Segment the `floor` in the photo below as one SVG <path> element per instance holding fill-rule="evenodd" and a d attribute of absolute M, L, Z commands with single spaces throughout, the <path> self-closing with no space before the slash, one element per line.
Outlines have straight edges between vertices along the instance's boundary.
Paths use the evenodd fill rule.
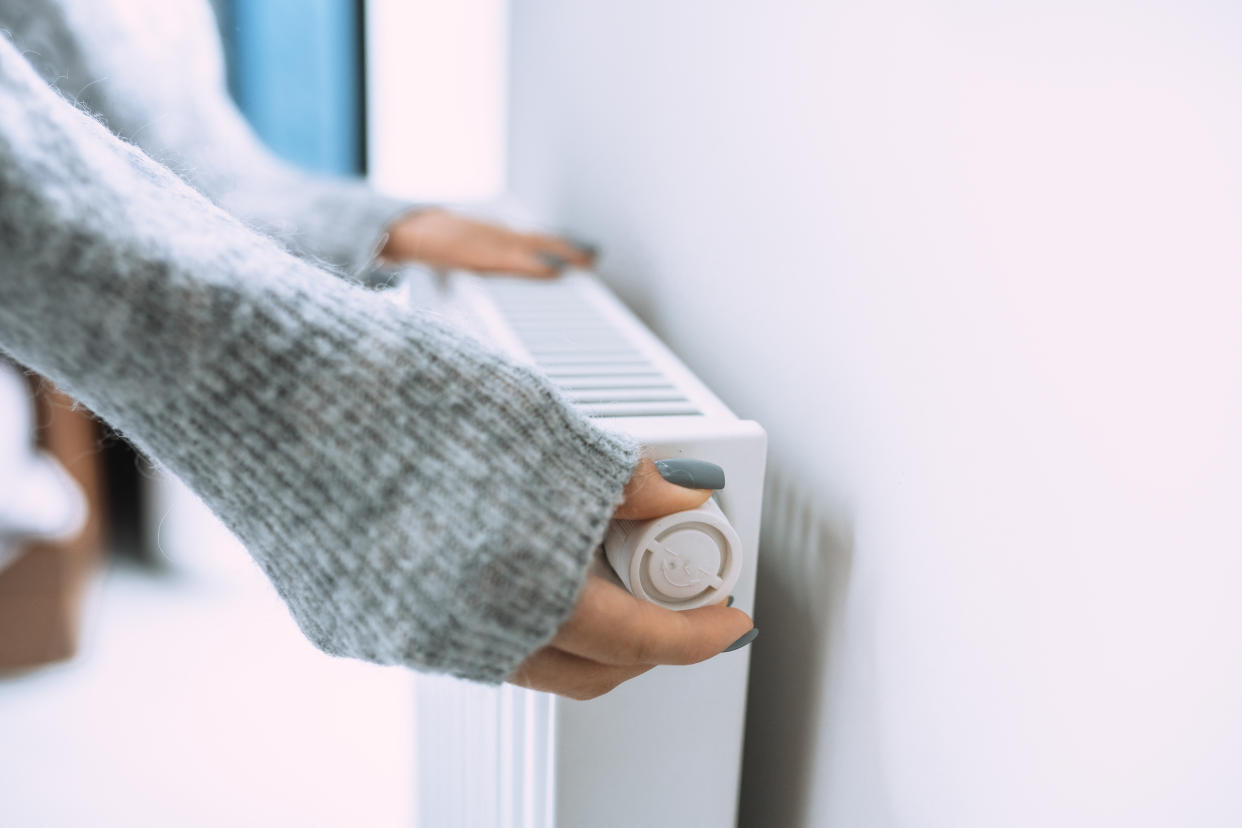
<path fill-rule="evenodd" d="M 114 566 L 102 575 L 89 605 L 82 653 L 70 663 L 0 680 L 0 824 L 7 826 L 256 826 L 410 826 L 414 823 L 413 681 L 407 672 L 323 656 L 305 641 L 270 586 L 237 543 L 192 495 L 173 480 L 153 480 L 160 550 L 168 560 L 167 573 L 156 574 L 130 566 Z"/>

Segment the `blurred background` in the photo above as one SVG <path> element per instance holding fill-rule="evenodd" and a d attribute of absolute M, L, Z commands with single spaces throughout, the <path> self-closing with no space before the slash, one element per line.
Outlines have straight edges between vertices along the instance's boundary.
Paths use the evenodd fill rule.
<path fill-rule="evenodd" d="M 0 448 L 25 440 L 25 419 L 37 423 L 40 444 L 74 473 L 93 506 L 90 525 L 76 540 L 58 543 L 0 543 L 0 824 L 7 826 L 413 825 L 415 796 L 413 682 L 406 672 L 325 657 L 305 641 L 268 582 L 231 535 L 178 480 L 161 472 L 63 398 L 43 388 L 36 409 L 16 374 L 0 396 Z M 214 4 L 228 63 L 230 91 L 264 142 L 285 158 L 312 171 L 363 176 L 367 169 L 365 4 L 359 0 L 219 0 Z M 498 129 L 504 116 L 497 99 L 470 98 L 480 89 L 500 90 L 503 52 L 495 53 L 504 11 L 498 2 L 448 4 L 392 3 L 409 29 L 391 47 L 416 50 L 435 68 L 428 44 L 448 55 L 494 52 L 425 91 L 407 93 L 421 124 L 440 124 L 403 137 L 412 166 L 392 189 L 412 200 L 486 199 L 501 190 L 501 135 L 478 132 Z M 0 481 L 0 501 L 32 480 L 33 460 L 19 479 Z M 468 142 L 454 143 L 452 131 L 468 131 Z"/>
<path fill-rule="evenodd" d="M 1242 609 L 1236 594 L 1242 576 L 1242 108 L 1242 7 L 1222 0 L 979 2 L 553 2 L 546 0 L 235 2 L 218 5 L 238 99 L 265 139 L 284 155 L 313 169 L 367 173 L 378 186 L 415 200 L 472 201 L 510 192 L 545 222 L 603 244 L 602 276 L 739 415 L 761 421 L 771 439 L 741 806 L 743 826 L 1235 826 L 1242 823 Z M 254 567 L 186 492 L 104 437 L 100 488 L 108 562 L 86 591 L 79 624 L 69 602 L 40 604 L 78 648 L 70 661 L 0 679 L 0 822 L 20 825 L 411 824 L 416 793 L 409 678 L 399 672 L 321 658 L 303 640 Z M 43 437 L 78 472 L 81 434 L 53 437 Z M 89 553 L 50 577 L 74 595 Z"/>

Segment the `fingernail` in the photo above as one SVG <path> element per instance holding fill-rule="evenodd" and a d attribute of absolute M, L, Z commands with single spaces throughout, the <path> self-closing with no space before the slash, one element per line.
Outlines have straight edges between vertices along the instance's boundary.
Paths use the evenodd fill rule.
<path fill-rule="evenodd" d="M 734 595 L 729 595 L 726 602 L 726 607 L 731 607 L 734 603 Z"/>
<path fill-rule="evenodd" d="M 683 458 L 656 460 L 655 465 L 663 479 L 678 486 L 695 489 L 711 489 L 716 490 L 725 488 L 725 471 L 718 465 L 705 461 Z"/>
<path fill-rule="evenodd" d="M 537 257 L 544 265 L 553 270 L 558 272 L 564 269 L 568 262 L 566 258 L 550 252 L 541 251 L 537 253 Z"/>
<path fill-rule="evenodd" d="M 599 246 L 593 243 L 575 239 L 565 239 L 568 243 L 584 255 L 588 257 L 593 258 L 597 256 L 599 252 Z"/>
<path fill-rule="evenodd" d="M 753 628 L 724 650 L 721 652 L 729 652 L 737 650 L 750 644 L 757 636 L 759 631 L 757 627 Z"/>

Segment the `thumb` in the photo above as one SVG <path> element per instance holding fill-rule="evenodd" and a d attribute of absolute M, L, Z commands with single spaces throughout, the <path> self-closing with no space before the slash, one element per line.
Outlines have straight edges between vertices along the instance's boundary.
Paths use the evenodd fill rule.
<path fill-rule="evenodd" d="M 625 499 L 615 512 L 614 517 L 635 520 L 650 519 L 695 508 L 707 501 L 713 489 L 722 489 L 725 483 L 723 469 L 717 465 L 703 461 L 682 458 L 654 461 L 643 457 L 639 462 L 624 491 Z"/>

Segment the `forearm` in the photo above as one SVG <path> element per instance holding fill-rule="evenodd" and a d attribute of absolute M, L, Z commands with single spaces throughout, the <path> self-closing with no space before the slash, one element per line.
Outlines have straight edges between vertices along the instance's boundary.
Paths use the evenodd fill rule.
<path fill-rule="evenodd" d="M 636 460 L 635 446 L 598 430 L 565 405 L 545 381 L 430 319 L 399 310 L 372 293 L 329 279 L 214 208 L 175 177 L 56 97 L 5 40 L 0 37 L 0 346 L 62 386 L 188 482 L 241 538 L 273 581 L 307 635 L 328 652 L 498 681 L 557 629 L 571 609 L 589 561 Z"/>

